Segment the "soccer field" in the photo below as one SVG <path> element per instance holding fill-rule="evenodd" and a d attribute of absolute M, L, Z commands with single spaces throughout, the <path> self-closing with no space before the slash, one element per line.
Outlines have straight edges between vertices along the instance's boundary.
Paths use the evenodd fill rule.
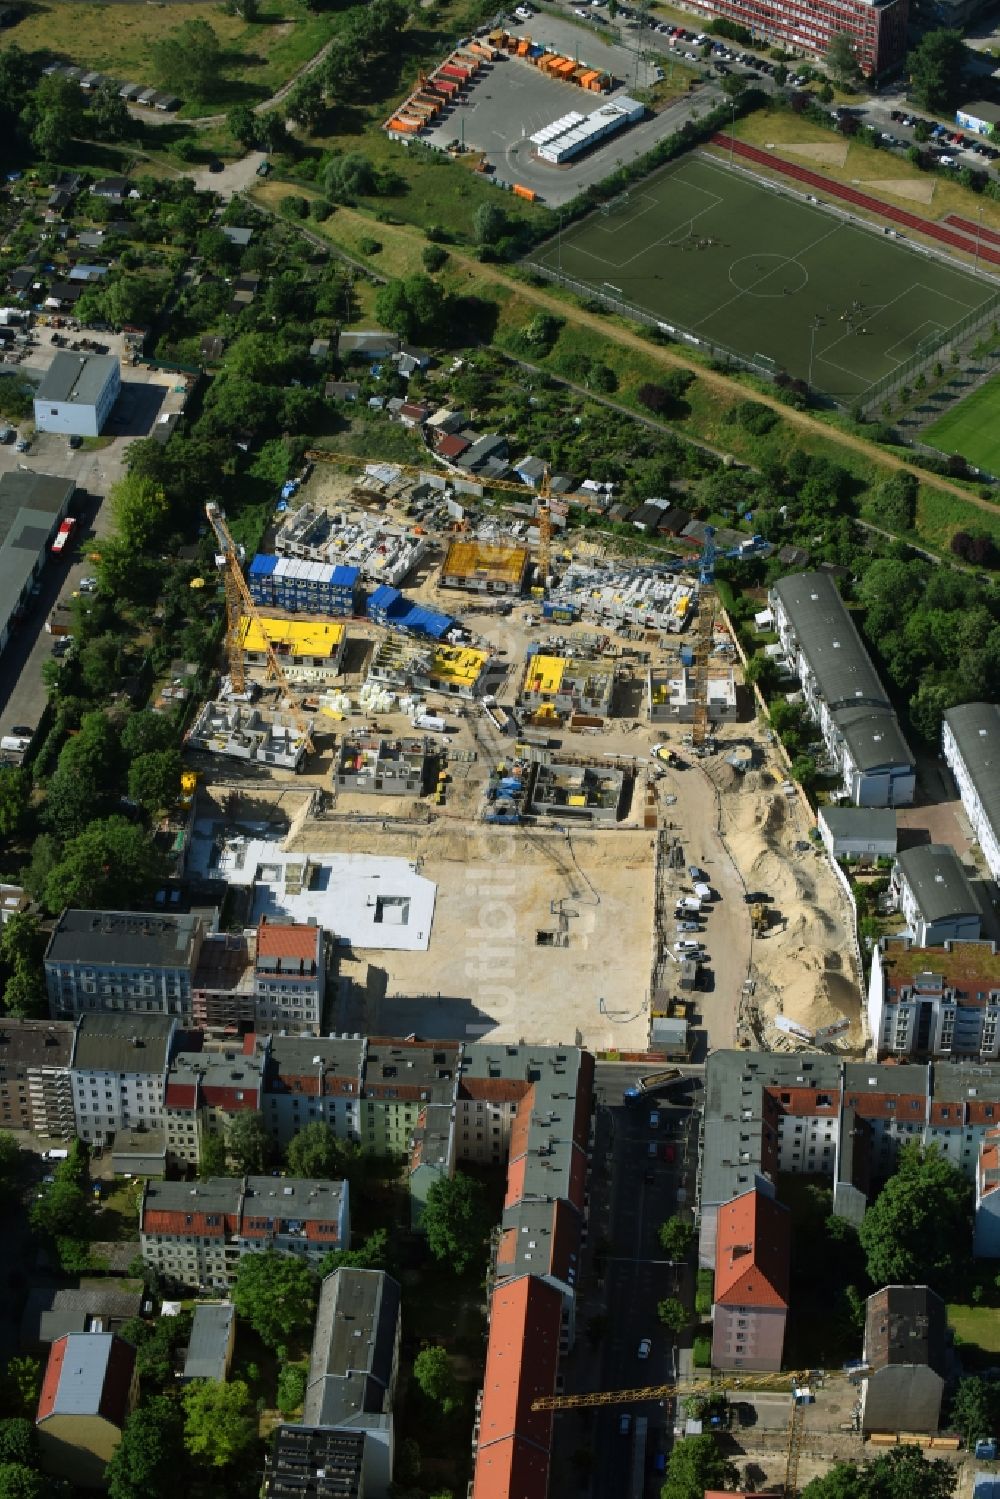
<path fill-rule="evenodd" d="M 855 401 L 917 354 L 935 350 L 957 324 L 1000 298 L 1000 288 L 872 230 L 856 227 L 820 206 L 771 190 L 707 157 L 697 155 L 670 165 L 539 248 L 532 260 L 656 317 L 661 322 L 801 379 L 843 402 Z"/>
<path fill-rule="evenodd" d="M 970 463 L 995 475 L 1000 474 L 1000 375 L 986 382 L 925 431 L 923 436 L 926 441 L 946 453 L 959 453 Z"/>

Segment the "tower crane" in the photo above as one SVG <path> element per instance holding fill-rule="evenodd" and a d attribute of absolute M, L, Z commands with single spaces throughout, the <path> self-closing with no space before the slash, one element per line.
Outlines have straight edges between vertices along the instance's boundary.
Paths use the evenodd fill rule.
<path fill-rule="evenodd" d="M 226 605 L 226 652 L 232 684 L 236 693 L 245 691 L 245 672 L 240 622 L 244 616 L 255 622 L 260 629 L 267 661 L 267 675 L 275 679 L 285 695 L 289 712 L 309 752 L 313 749 L 309 723 L 296 703 L 286 676 L 264 626 L 256 604 L 250 593 L 243 575 L 240 551 L 226 523 L 224 512 L 218 504 L 210 501 L 205 508 L 219 548 L 218 562 L 223 574 Z"/>
<path fill-rule="evenodd" d="M 550 499 L 551 495 L 549 470 L 546 464 L 538 489 L 525 483 L 508 480 L 478 478 L 471 476 L 474 482 L 479 483 L 485 488 L 532 496 L 537 501 L 539 538 L 537 556 L 537 564 L 540 582 L 544 591 L 551 564 L 551 516 Z M 309 461 L 341 464 L 354 467 L 363 467 L 373 460 L 334 452 L 323 449 L 313 449 L 306 452 L 305 456 Z M 431 470 L 386 459 L 388 466 L 412 476 L 419 476 Z"/>

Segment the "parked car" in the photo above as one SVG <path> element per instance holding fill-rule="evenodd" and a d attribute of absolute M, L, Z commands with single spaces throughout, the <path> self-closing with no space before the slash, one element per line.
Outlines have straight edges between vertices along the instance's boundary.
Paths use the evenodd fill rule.
<path fill-rule="evenodd" d="M 640 1341 L 637 1352 L 637 1357 L 641 1360 L 648 1359 L 651 1351 L 651 1339 L 647 1337 Z"/>
<path fill-rule="evenodd" d="M 650 1129 L 657 1129 L 660 1121 L 660 1116 L 658 1110 L 652 1110 L 649 1116 L 649 1125 Z"/>

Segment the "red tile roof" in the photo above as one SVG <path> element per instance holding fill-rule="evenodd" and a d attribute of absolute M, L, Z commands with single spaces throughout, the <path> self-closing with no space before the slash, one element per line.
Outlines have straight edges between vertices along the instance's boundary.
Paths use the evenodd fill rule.
<path fill-rule="evenodd" d="M 547 1499 L 549 1471 L 549 1454 L 520 1439 L 510 1438 L 478 1451 L 473 1486 L 473 1499 Z"/>
<path fill-rule="evenodd" d="M 62 1369 L 66 1355 L 67 1339 L 65 1335 L 54 1341 L 51 1347 L 42 1384 L 36 1420 L 40 1421 L 51 1415 L 55 1404 Z"/>
<path fill-rule="evenodd" d="M 750 1191 L 721 1207 L 718 1214 L 715 1278 L 715 1300 L 717 1304 L 777 1308 L 787 1307 L 789 1291 L 790 1239 L 790 1214 L 786 1209 L 759 1191 Z"/>
<path fill-rule="evenodd" d="M 524 1490 L 509 1487 L 514 1458 L 501 1459 L 498 1472 L 485 1457 L 493 1445 L 517 1439 L 544 1456 L 546 1473 L 552 1432 L 552 1413 L 531 1411 L 533 1399 L 553 1392 L 558 1363 L 562 1302 L 560 1293 L 534 1276 L 525 1276 L 496 1288 L 491 1301 L 490 1329 L 484 1383 L 473 1499 L 525 1499 Z"/>
<path fill-rule="evenodd" d="M 498 1103 L 507 1103 L 516 1102 L 523 1098 L 530 1085 L 524 1080 L 508 1078 L 476 1078 L 463 1075 L 459 1083 L 458 1098 L 462 1100 L 471 1100 Z"/>
<path fill-rule="evenodd" d="M 317 945 L 320 938 L 320 928 L 303 924 L 293 924 L 269 923 L 266 917 L 261 917 L 257 934 L 257 957 L 287 958 L 313 963 L 317 958 Z"/>
<path fill-rule="evenodd" d="M 440 456 L 450 459 L 456 458 L 468 450 L 470 445 L 468 441 L 455 435 L 446 435 L 437 442 L 437 451 Z"/>
<path fill-rule="evenodd" d="M 115 1335 L 110 1340 L 98 1407 L 99 1413 L 105 1420 L 122 1427 L 129 1412 L 129 1400 L 136 1355 L 134 1346 Z M 67 1358 L 72 1348 L 71 1338 L 90 1335 L 70 1334 L 57 1339 L 51 1346 L 38 1404 L 36 1420 L 41 1423 L 54 1413 Z M 89 1419 L 84 1411 L 82 1417 Z"/>
<path fill-rule="evenodd" d="M 201 1092 L 205 1105 L 228 1112 L 238 1112 L 244 1110 L 259 1110 L 259 1090 L 257 1086 L 229 1087 L 208 1086 L 203 1084 Z"/>

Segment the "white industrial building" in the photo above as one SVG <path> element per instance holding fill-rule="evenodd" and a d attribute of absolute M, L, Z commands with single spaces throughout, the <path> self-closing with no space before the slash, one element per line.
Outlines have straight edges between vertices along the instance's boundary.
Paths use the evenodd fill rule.
<path fill-rule="evenodd" d="M 869 860 L 894 857 L 897 851 L 897 822 L 895 810 L 885 809 L 824 805 L 818 809 L 818 831 L 823 844 L 832 859 L 862 859 Z"/>
<path fill-rule="evenodd" d="M 984 703 L 970 703 L 947 710 L 942 727 L 942 746 L 945 759 L 955 778 L 963 806 L 992 877 L 1000 881 L 1000 706 Z"/>
<path fill-rule="evenodd" d="M 645 113 L 645 106 L 629 96 L 621 95 L 616 99 L 607 101 L 586 117 L 574 110 L 530 137 L 539 159 L 557 165 L 572 159 L 630 125 L 642 119 Z"/>
<path fill-rule="evenodd" d="M 80 354 L 60 350 L 55 355 L 37 390 L 34 400 L 34 417 L 36 430 L 83 437 L 100 436 L 121 389 L 120 363 L 117 356 Z"/>
<path fill-rule="evenodd" d="M 840 776 L 843 795 L 856 805 L 878 807 L 910 805 L 915 791 L 915 762 L 879 678 L 832 578 L 823 572 L 797 573 L 781 579 L 771 589 L 770 603 L 786 664 L 800 679 L 804 700 L 822 735 L 833 772 Z"/>

